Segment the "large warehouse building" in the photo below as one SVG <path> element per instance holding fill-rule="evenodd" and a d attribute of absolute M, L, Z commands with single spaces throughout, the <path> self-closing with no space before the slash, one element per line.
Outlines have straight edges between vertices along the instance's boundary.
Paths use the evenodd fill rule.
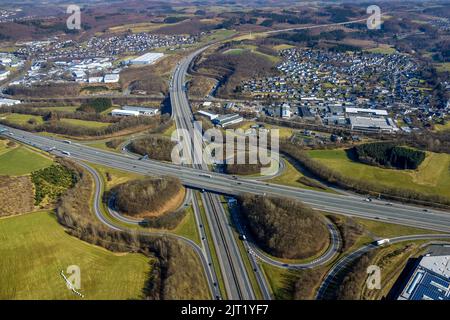
<path fill-rule="evenodd" d="M 141 56 L 131 60 L 129 60 L 129 64 L 132 65 L 149 65 L 154 63 L 159 59 L 163 57 L 164 55 L 163 53 L 151 52 L 149 53 L 147 53 Z"/>
<path fill-rule="evenodd" d="M 419 259 L 419 260 L 398 297 L 397 300 L 450 300 L 450 249 L 444 246 L 438 249 L 440 252 L 428 254 Z M 447 252 L 442 252 L 444 250 Z"/>

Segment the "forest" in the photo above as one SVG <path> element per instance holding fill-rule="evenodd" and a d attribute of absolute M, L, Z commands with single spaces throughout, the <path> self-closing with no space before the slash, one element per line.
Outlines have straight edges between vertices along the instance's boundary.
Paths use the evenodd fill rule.
<path fill-rule="evenodd" d="M 426 156 L 425 152 L 406 147 L 400 146 L 394 143 L 383 142 L 379 143 L 369 143 L 358 145 L 351 149 L 354 153 L 358 161 L 371 165 L 377 165 L 389 168 L 406 169 L 417 169 L 420 164 L 422 163 Z"/>

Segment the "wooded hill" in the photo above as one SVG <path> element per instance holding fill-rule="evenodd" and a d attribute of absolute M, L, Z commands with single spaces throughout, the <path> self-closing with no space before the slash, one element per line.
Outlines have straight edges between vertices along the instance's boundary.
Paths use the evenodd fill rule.
<path fill-rule="evenodd" d="M 174 199 L 183 189 L 182 183 L 178 179 L 170 177 L 156 178 L 149 177 L 141 180 L 132 180 L 114 187 L 109 194 L 114 196 L 116 207 L 122 212 L 131 216 L 135 216 L 147 213 L 162 213 L 161 211 L 165 208 L 168 202 Z M 156 216 L 160 214 L 152 214 Z"/>
<path fill-rule="evenodd" d="M 329 243 L 329 234 L 326 227 L 319 214 L 309 207 L 297 201 L 291 199 L 267 197 L 256 195 L 250 195 L 246 194 L 238 198 L 240 210 L 256 242 L 266 251 L 270 254 L 277 257 L 287 259 L 302 259 L 314 256 L 326 247 Z"/>

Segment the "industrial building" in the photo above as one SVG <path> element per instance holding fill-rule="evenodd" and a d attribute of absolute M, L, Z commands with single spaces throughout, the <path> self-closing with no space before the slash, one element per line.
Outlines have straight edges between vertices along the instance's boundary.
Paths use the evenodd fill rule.
<path fill-rule="evenodd" d="M 383 117 L 388 116 L 388 112 L 385 110 L 374 109 L 356 108 L 350 107 L 346 107 L 345 110 L 348 116 L 356 115 L 359 116 L 374 116 Z"/>
<path fill-rule="evenodd" d="M 436 252 L 427 254 L 418 260 L 415 264 L 415 268 L 413 268 L 411 273 L 397 298 L 399 300 L 450 300 L 450 248 L 447 246 L 441 246 Z"/>
<path fill-rule="evenodd" d="M 349 122 L 352 130 L 358 131 L 373 132 L 393 133 L 399 130 L 392 119 L 388 118 L 380 117 L 371 117 L 353 116 L 349 116 Z"/>
<path fill-rule="evenodd" d="M 222 115 L 213 120 L 213 123 L 218 126 L 223 127 L 224 127 L 239 123 L 243 121 L 243 117 L 242 117 L 238 114 L 229 114 L 225 115 Z"/>
<path fill-rule="evenodd" d="M 138 116 L 141 114 L 137 111 L 132 111 L 119 109 L 115 109 L 111 111 L 112 116 L 125 117 L 134 116 Z"/>
<path fill-rule="evenodd" d="M 129 111 L 138 112 L 138 115 L 147 116 L 154 116 L 158 114 L 159 114 L 159 109 L 147 107 L 129 106 L 124 106 L 123 105 L 122 110 Z"/>
<path fill-rule="evenodd" d="M 143 55 L 134 59 L 129 60 L 128 63 L 131 65 L 149 65 L 154 63 L 159 59 L 163 57 L 165 55 L 162 53 L 151 52 Z"/>
<path fill-rule="evenodd" d="M 298 107 L 298 115 L 304 119 L 307 120 L 314 120 L 315 118 L 314 114 L 309 110 L 309 108 L 303 106 L 299 106 L 301 107 Z"/>
<path fill-rule="evenodd" d="M 11 106 L 16 105 L 21 103 L 21 101 L 19 100 L 8 99 L 4 98 L 0 98 L 0 107 L 5 106 Z"/>
<path fill-rule="evenodd" d="M 219 115 L 211 113 L 206 111 L 201 110 L 197 112 L 199 113 L 199 114 L 207 117 L 212 121 L 218 118 L 219 116 Z"/>

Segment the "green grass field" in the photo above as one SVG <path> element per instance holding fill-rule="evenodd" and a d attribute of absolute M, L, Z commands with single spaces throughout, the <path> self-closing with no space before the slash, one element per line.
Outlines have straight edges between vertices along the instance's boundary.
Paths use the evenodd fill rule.
<path fill-rule="evenodd" d="M 246 49 L 238 48 L 233 48 L 235 49 L 230 49 L 224 52 L 223 53 L 223 54 L 236 55 L 242 54 L 245 50 Z"/>
<path fill-rule="evenodd" d="M 435 66 L 438 72 L 450 72 L 450 62 L 447 62 L 443 63 L 436 63 Z"/>
<path fill-rule="evenodd" d="M 397 52 L 396 49 L 388 45 L 387 45 L 382 44 L 377 47 L 366 50 L 367 51 L 371 53 L 389 54 L 392 54 Z"/>
<path fill-rule="evenodd" d="M 345 150 L 338 149 L 336 150 L 316 150 L 308 152 L 310 156 L 331 168 L 347 176 L 358 179 L 392 187 L 406 188 L 427 194 L 438 194 L 442 196 L 450 197 L 450 155 L 427 152 L 427 157 L 417 170 L 403 170 L 387 169 L 368 165 L 352 161 L 347 155 Z"/>
<path fill-rule="evenodd" d="M 178 235 L 183 236 L 190 239 L 194 241 L 201 247 L 202 245 L 198 232 L 197 227 L 197 225 L 192 207 L 190 207 L 186 210 L 188 211 L 186 216 L 180 223 L 172 232 Z"/>
<path fill-rule="evenodd" d="M 100 122 L 94 121 L 89 121 L 74 119 L 61 119 L 60 121 L 64 123 L 67 123 L 73 125 L 89 128 L 102 128 L 107 127 L 111 124 L 109 123 Z"/>
<path fill-rule="evenodd" d="M 35 151 L 23 146 L 19 146 L 10 150 L 6 149 L 0 152 L 0 175 L 18 176 L 25 175 L 37 170 L 45 168 L 51 165 L 53 162 L 51 159 L 44 156 Z"/>
<path fill-rule="evenodd" d="M 444 131 L 450 131 L 450 121 L 448 121 L 443 125 L 435 125 L 435 131 L 439 131 L 437 132 Z"/>
<path fill-rule="evenodd" d="M 46 212 L 39 212 L 0 220 L 0 256 L 0 299 L 82 299 L 68 290 L 64 281 L 60 274 L 62 269 L 66 274 L 67 267 L 71 265 L 79 265 L 81 272 L 81 293 L 85 295 L 85 299 L 139 299 L 150 268 L 150 260 L 141 254 L 130 254 L 120 255 L 86 243 L 67 234 L 57 222 L 53 214 Z"/>
<path fill-rule="evenodd" d="M 42 117 L 41 116 L 37 116 L 25 114 L 11 113 L 13 114 L 0 114 L 0 119 L 3 119 L 15 124 L 23 125 L 27 123 L 30 119 L 34 119 L 36 122 L 36 124 L 41 124 L 44 122 Z"/>

